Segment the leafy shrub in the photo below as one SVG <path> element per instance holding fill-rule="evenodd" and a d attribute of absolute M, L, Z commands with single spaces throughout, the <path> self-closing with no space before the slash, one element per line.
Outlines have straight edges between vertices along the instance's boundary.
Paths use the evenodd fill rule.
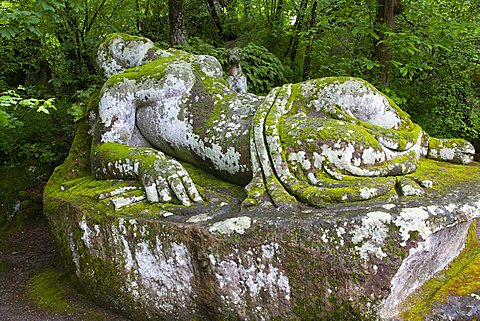
<path fill-rule="evenodd" d="M 242 49 L 243 54 L 242 69 L 246 76 L 249 91 L 259 94 L 267 94 L 273 87 L 281 85 L 287 81 L 286 77 L 287 71 L 278 58 L 267 50 L 265 47 L 259 46 L 251 43 Z"/>
<path fill-rule="evenodd" d="M 242 49 L 243 58 L 241 64 L 243 72 L 247 76 L 248 91 L 258 94 L 265 94 L 269 92 L 272 87 L 280 85 L 287 82 L 286 77 L 287 71 L 278 58 L 264 47 L 250 43 Z M 216 57 L 222 65 L 226 73 L 228 66 L 228 58 L 227 49 L 222 47 L 215 47 L 205 42 L 198 38 L 190 38 L 188 44 L 182 47 L 183 50 L 196 54 L 210 55 Z"/>
<path fill-rule="evenodd" d="M 68 151 L 73 135 L 73 124 L 70 116 L 66 113 L 67 109 L 65 102 L 57 101 L 57 110 L 52 112 L 48 115 L 44 113 L 39 113 L 32 109 L 18 108 L 9 112 L 10 119 L 15 119 L 15 127 L 10 127 L 0 126 L 0 165 L 5 165 L 14 166 L 27 160 L 36 165 L 41 165 L 54 166 L 59 164 L 63 159 Z"/>
<path fill-rule="evenodd" d="M 27 108 L 34 109 L 38 112 L 49 114 L 51 109 L 56 109 L 54 102 L 54 98 L 50 98 L 45 100 L 41 99 L 33 98 L 22 98 L 17 91 L 12 89 L 13 90 L 7 90 L 1 93 L 0 94 L 0 126 L 11 128 L 23 125 L 16 118 L 11 116 L 12 111 L 18 108 Z M 26 89 L 19 85 L 18 90 L 24 90 Z"/>
<path fill-rule="evenodd" d="M 478 141 L 480 136 L 480 97 L 474 86 L 474 82 L 466 77 L 461 77 L 457 79 L 442 79 L 434 78 L 424 81 L 421 86 L 417 86 L 417 92 L 413 95 L 411 95 L 405 107 L 415 121 L 419 123 L 430 135 L 440 137 L 460 137 L 472 141 Z"/>
<path fill-rule="evenodd" d="M 203 41 L 203 40 L 197 37 L 194 37 L 189 39 L 187 44 L 182 47 L 182 49 L 188 52 L 199 55 L 209 55 L 215 57 L 222 65 L 225 71 L 227 64 L 228 55 L 227 54 L 227 49 L 222 47 L 216 47 Z"/>

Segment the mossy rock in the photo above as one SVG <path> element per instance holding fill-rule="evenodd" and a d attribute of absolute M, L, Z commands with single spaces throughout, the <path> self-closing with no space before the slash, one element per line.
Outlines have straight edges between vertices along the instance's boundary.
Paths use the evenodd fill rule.
<path fill-rule="evenodd" d="M 367 320 L 393 317 L 381 311 L 399 311 L 394 317 L 399 317 L 402 304 L 411 293 L 435 274 L 435 268 L 442 269 L 458 255 L 467 239 L 468 223 L 480 214 L 480 169 L 479 165 L 463 166 L 422 159 L 416 172 L 408 176 L 411 180 L 430 179 L 434 185 L 423 196 L 404 198 L 382 198 L 371 201 L 329 206 L 323 209 L 300 206 L 287 211 L 268 206 L 242 208 L 241 203 L 246 196 L 243 187 L 224 182 L 188 164 L 183 164 L 207 201 L 187 208 L 178 204 L 148 204 L 137 181 L 95 180 L 91 174 L 89 157 L 91 141 L 88 123 L 83 121 L 79 126 L 70 154 L 65 163 L 57 168 L 47 185 L 44 196 L 45 211 L 66 263 L 86 292 L 136 320 L 260 320 L 359 320 L 360 316 Z M 423 249 L 429 244 L 436 245 L 437 251 L 423 253 L 420 261 L 415 259 L 416 249 Z M 406 279 L 398 281 L 406 266 L 413 266 Z M 445 253 L 445 262 L 435 261 L 439 250 Z M 409 265 L 412 260 L 421 264 Z"/>

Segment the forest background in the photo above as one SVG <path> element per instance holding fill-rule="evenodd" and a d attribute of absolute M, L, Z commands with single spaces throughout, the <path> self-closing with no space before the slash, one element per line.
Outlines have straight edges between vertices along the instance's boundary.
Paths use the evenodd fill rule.
<path fill-rule="evenodd" d="M 472 141 L 480 150 L 480 0 L 114 0 L 16 0 L 0 2 L 0 226 L 21 221 L 40 212 L 43 187 L 52 171 L 66 157 L 74 134 L 75 122 L 84 117 L 88 98 L 104 83 L 96 71 L 95 56 L 98 45 L 108 33 L 121 32 L 148 37 L 164 48 L 175 46 L 194 53 L 214 55 L 225 67 L 228 47 L 241 47 L 243 52 L 242 68 L 247 77 L 250 92 L 265 94 L 273 87 L 284 83 L 331 76 L 355 76 L 368 80 L 389 96 L 431 135 L 442 137 L 461 137 Z"/>

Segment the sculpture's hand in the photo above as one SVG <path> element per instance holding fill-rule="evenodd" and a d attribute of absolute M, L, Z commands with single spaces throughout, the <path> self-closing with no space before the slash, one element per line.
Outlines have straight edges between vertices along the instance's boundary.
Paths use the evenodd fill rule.
<path fill-rule="evenodd" d="M 116 143 L 102 143 L 95 147 L 92 159 L 92 169 L 97 179 L 138 179 L 144 188 L 148 201 L 153 202 L 170 202 L 175 196 L 183 205 L 188 206 L 195 202 L 200 202 L 202 199 L 195 185 L 187 172 L 179 162 L 175 160 L 167 158 L 162 152 L 151 148 L 138 148 Z"/>
<path fill-rule="evenodd" d="M 151 202 L 168 202 L 172 200 L 172 194 L 178 198 L 184 206 L 189 206 L 192 202 L 200 202 L 202 199 L 189 175 L 183 167 L 178 161 L 171 159 L 167 159 L 164 154 L 158 151 L 147 150 L 142 153 L 146 156 L 149 154 L 152 156 L 140 159 L 138 165 L 138 178 L 145 190 L 147 199 Z"/>
<path fill-rule="evenodd" d="M 428 158 L 462 164 L 467 164 L 472 163 L 475 152 L 475 150 L 472 144 L 462 139 L 439 139 L 441 138 L 429 137 L 429 148 L 427 156 Z"/>

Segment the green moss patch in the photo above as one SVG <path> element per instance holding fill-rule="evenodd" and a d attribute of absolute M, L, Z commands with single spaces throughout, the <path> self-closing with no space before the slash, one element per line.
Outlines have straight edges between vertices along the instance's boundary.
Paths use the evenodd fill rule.
<path fill-rule="evenodd" d="M 36 305 L 42 309 L 59 313 L 71 313 L 73 309 L 70 302 L 68 302 L 65 298 L 68 292 L 71 291 L 67 285 L 68 283 L 65 274 L 54 270 L 49 270 L 36 275 L 29 280 L 26 287 L 26 291 L 28 296 Z"/>
<path fill-rule="evenodd" d="M 451 187 L 453 187 L 470 182 L 475 177 L 480 177 L 480 167 L 476 162 L 472 165 L 460 165 L 428 159 L 421 159 L 418 164 L 416 171 L 409 175 L 406 176 L 416 181 L 431 180 L 433 183 L 433 188 L 424 190 L 427 192 L 432 191 L 440 192 L 447 190 Z"/>
<path fill-rule="evenodd" d="M 55 313 L 66 315 L 76 315 L 80 320 L 91 321 L 99 321 L 107 319 L 107 313 L 96 306 L 91 304 L 87 299 L 74 290 L 74 285 L 70 280 L 69 274 L 53 269 L 49 269 L 34 276 L 27 282 L 26 289 L 26 293 L 29 299 L 40 309 Z"/>
<path fill-rule="evenodd" d="M 7 262 L 6 262 L 2 260 L 0 260 L 0 272 L 6 272 L 9 268 Z"/>
<path fill-rule="evenodd" d="M 417 320 L 421 321 L 432 311 L 432 305 L 436 302 L 446 302 L 448 296 L 452 295 L 459 296 L 465 296 L 480 290 L 480 244 L 477 237 L 477 222 L 473 221 L 470 226 L 464 250 L 459 255 L 447 268 L 436 276 L 424 283 L 423 286 L 407 299 L 404 306 L 407 307 L 401 315 L 404 320 L 416 321 Z"/>

